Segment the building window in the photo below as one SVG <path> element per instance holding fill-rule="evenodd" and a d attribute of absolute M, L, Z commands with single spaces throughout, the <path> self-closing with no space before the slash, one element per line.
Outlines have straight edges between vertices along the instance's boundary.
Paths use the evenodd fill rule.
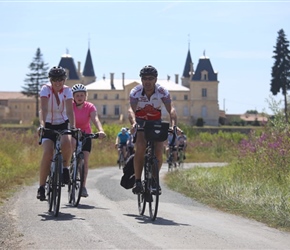
<path fill-rule="evenodd" d="M 98 99 L 98 94 L 94 94 L 94 98 L 93 96 L 94 99 Z"/>
<path fill-rule="evenodd" d="M 104 99 L 108 99 L 108 95 L 106 93 L 104 96 Z"/>
<path fill-rule="evenodd" d="M 115 105 L 114 110 L 114 115 L 119 116 L 120 114 L 120 106 L 119 105 Z"/>
<path fill-rule="evenodd" d="M 117 99 L 118 101 L 119 97 L 119 93 L 118 95 L 117 93 L 115 99 Z"/>
<path fill-rule="evenodd" d="M 27 105 L 27 109 L 30 109 L 30 107 L 31 106 Z"/>
<path fill-rule="evenodd" d="M 207 97 L 207 90 L 208 89 L 204 88 L 202 90 L 202 97 Z"/>
<path fill-rule="evenodd" d="M 184 95 L 184 100 L 188 100 L 188 95 Z"/>
<path fill-rule="evenodd" d="M 174 95 L 173 94 L 172 100 L 177 100 L 177 97 Z"/>
<path fill-rule="evenodd" d="M 183 109 L 183 116 L 187 116 L 185 117 L 189 116 L 189 110 L 188 106 L 184 106 Z"/>
<path fill-rule="evenodd" d="M 102 108 L 102 115 L 107 115 L 107 105 L 103 105 Z"/>
<path fill-rule="evenodd" d="M 204 71 L 201 72 L 201 80 L 207 81 L 208 79 L 208 72 L 204 70 Z"/>

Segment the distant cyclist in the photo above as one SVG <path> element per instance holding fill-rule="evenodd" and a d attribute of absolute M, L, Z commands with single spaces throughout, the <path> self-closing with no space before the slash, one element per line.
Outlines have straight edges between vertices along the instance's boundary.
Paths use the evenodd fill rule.
<path fill-rule="evenodd" d="M 134 147 L 133 136 L 130 131 L 131 130 L 127 128 L 127 131 L 129 135 L 129 139 L 127 141 L 127 158 L 126 156 L 127 160 L 131 155 L 135 153 Z"/>
<path fill-rule="evenodd" d="M 163 103 L 170 116 L 171 127 L 177 125 L 177 117 L 176 112 L 172 105 L 171 97 L 167 89 L 157 83 L 157 79 L 158 73 L 155 67 L 148 65 L 141 69 L 140 74 L 142 84 L 137 86 L 130 91 L 130 104 L 129 115 L 128 117 L 133 130 L 136 124 L 142 125 L 146 121 L 161 121 L 161 108 Z M 135 172 L 135 184 L 132 190 L 133 194 L 137 194 L 143 192 L 143 187 L 141 182 L 141 178 L 144 162 L 144 157 L 147 143 L 145 139 L 143 130 L 136 133 L 138 133 L 135 144 L 134 170 Z M 155 142 L 156 156 L 158 161 L 159 171 L 162 165 L 163 147 L 163 142 Z"/>
<path fill-rule="evenodd" d="M 73 98 L 72 91 L 68 86 L 64 85 L 67 75 L 65 69 L 55 66 L 50 69 L 49 76 L 50 84 L 43 85 L 39 93 L 40 99 L 40 126 L 46 128 L 57 130 L 63 130 L 71 128 L 75 129 L 75 120 L 72 102 Z M 46 180 L 50 170 L 54 147 L 54 143 L 56 140 L 56 135 L 48 132 L 50 131 L 44 131 L 42 138 L 42 144 L 43 152 L 40 167 L 40 172 L 39 187 L 37 193 L 37 199 L 45 200 L 45 188 Z M 71 135 L 62 135 L 61 140 L 61 148 L 64 164 L 63 173 L 64 183 L 69 183 L 69 167 L 72 154 L 71 139 Z"/>
<path fill-rule="evenodd" d="M 173 134 L 172 133 L 168 133 L 167 143 L 166 150 L 167 162 L 169 161 L 170 151 L 171 149 L 173 157 L 171 160 L 172 160 L 172 165 L 173 163 L 174 167 L 176 167 L 177 157 L 177 140 L 173 141 L 172 142 L 173 136 Z"/>
<path fill-rule="evenodd" d="M 92 133 L 91 125 L 90 123 L 94 124 L 97 129 L 99 133 L 99 138 L 101 139 L 107 136 L 106 135 L 103 130 L 101 122 L 99 120 L 97 110 L 95 106 L 91 103 L 87 101 L 87 91 L 86 87 L 82 84 L 75 84 L 72 88 L 73 96 L 74 100 L 73 104 L 73 108 L 75 116 L 76 124 L 76 128 L 80 128 L 82 132 L 89 134 Z M 89 158 L 92 146 L 92 139 L 87 137 L 85 144 L 83 145 L 84 161 L 84 178 L 83 187 L 81 193 L 81 197 L 87 197 L 88 195 L 86 187 L 86 181 L 88 173 Z M 73 148 L 75 148 L 77 143 L 73 139 Z"/>
<path fill-rule="evenodd" d="M 184 152 L 183 156 L 185 160 L 186 157 L 185 154 L 187 146 L 187 138 L 183 131 L 181 131 L 181 133 L 177 138 L 177 143 L 176 145 L 178 152 L 182 151 Z"/>
<path fill-rule="evenodd" d="M 118 159 L 117 163 L 119 163 L 119 160 L 120 152 L 122 152 L 124 157 L 124 160 L 126 160 L 127 152 L 127 141 L 128 141 L 130 137 L 128 131 L 127 133 L 127 129 L 124 127 L 123 127 L 120 132 L 118 132 L 115 143 L 115 146 L 118 150 Z"/>

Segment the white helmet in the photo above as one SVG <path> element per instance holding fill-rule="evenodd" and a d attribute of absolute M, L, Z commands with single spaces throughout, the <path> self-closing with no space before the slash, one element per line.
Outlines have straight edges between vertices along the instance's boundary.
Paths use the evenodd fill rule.
<path fill-rule="evenodd" d="M 72 87 L 72 91 L 73 93 L 80 92 L 87 92 L 87 91 L 86 87 L 82 84 L 76 84 Z"/>
<path fill-rule="evenodd" d="M 121 132 L 127 132 L 127 130 L 124 126 L 121 130 Z"/>

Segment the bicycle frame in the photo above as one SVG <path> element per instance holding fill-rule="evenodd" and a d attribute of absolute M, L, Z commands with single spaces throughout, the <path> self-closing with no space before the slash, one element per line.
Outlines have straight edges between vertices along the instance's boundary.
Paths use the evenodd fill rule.
<path fill-rule="evenodd" d="M 56 140 L 54 144 L 54 151 L 52 160 L 50 168 L 50 172 L 47 178 L 46 187 L 46 189 L 48 197 L 49 212 L 53 211 L 54 216 L 57 217 L 59 213 L 60 204 L 61 196 L 61 187 L 64 186 L 63 181 L 63 160 L 61 152 L 61 136 L 66 134 L 70 134 L 73 133 L 69 130 L 64 130 L 60 131 L 51 129 L 43 128 L 41 128 L 40 135 L 39 144 L 41 144 L 43 132 L 45 130 L 49 131 L 51 133 L 56 134 Z"/>
<path fill-rule="evenodd" d="M 99 137 L 99 134 L 90 134 L 82 133 L 80 129 L 79 128 L 76 132 L 76 137 L 77 143 L 75 151 L 73 153 L 71 165 L 70 170 L 70 182 L 68 186 L 68 200 L 74 207 L 78 206 L 81 198 L 81 194 L 83 186 L 84 180 L 85 169 L 84 162 L 83 146 L 85 143 L 87 138 L 89 138 L 94 139 Z"/>

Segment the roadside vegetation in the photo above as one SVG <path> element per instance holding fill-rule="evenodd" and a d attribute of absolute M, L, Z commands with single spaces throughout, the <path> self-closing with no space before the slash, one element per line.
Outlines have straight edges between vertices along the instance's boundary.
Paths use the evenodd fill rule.
<path fill-rule="evenodd" d="M 208 205 L 228 212 L 257 220 L 276 228 L 290 230 L 290 194 L 289 190 L 290 176 L 290 134 L 288 126 L 283 121 L 283 115 L 279 115 L 266 126 L 253 129 L 250 134 L 235 132 L 225 132 L 211 133 L 207 132 L 197 133 L 195 129 L 181 125 L 188 138 L 188 145 L 186 162 L 227 162 L 228 166 L 208 168 L 197 167 L 182 171 L 177 171 L 167 174 L 165 181 L 170 188 Z M 36 128 L 25 130 L 0 128 L 0 135 L 0 197 L 2 202 L 16 191 L 21 186 L 31 184 L 38 180 L 38 171 L 42 150 L 38 143 Z M 107 134 L 107 138 L 103 140 L 93 140 L 93 152 L 90 159 L 90 168 L 116 165 L 117 153 L 114 145 L 116 134 L 120 129 L 120 125 L 110 125 L 104 124 L 104 129 Z"/>

